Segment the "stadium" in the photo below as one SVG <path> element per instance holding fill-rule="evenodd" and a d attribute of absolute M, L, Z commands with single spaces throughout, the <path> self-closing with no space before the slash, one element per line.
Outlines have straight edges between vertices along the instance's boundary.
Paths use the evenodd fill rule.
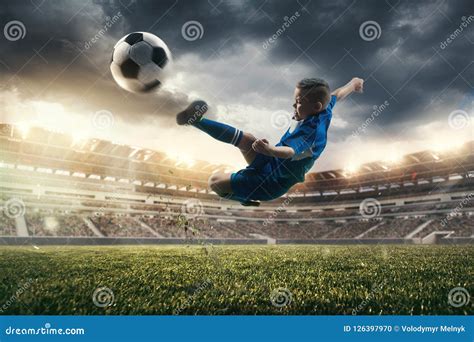
<path fill-rule="evenodd" d="M 229 166 L 179 159 L 162 152 L 91 138 L 77 139 L 70 135 L 40 127 L 2 124 L 0 128 L 2 209 L 0 233 L 2 280 L 2 313 L 11 314 L 368 314 L 473 314 L 472 305 L 453 305 L 453 289 L 462 288 L 472 293 L 472 270 L 474 230 L 474 140 L 452 150 L 439 151 L 427 150 L 405 155 L 397 162 L 373 161 L 352 170 L 332 170 L 308 173 L 305 182 L 295 185 L 286 196 L 252 209 L 223 199 L 208 189 L 208 178 L 216 171 L 233 172 Z M 11 293 L 17 286 L 22 293 L 21 300 L 12 300 Z"/>

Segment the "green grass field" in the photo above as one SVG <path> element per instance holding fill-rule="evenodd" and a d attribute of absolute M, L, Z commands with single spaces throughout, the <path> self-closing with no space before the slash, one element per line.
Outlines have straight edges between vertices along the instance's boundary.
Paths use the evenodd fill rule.
<path fill-rule="evenodd" d="M 20 247 L 0 247 L 0 314 L 179 314 L 183 315 L 208 314 L 212 315 L 233 314 L 291 314 L 295 315 L 334 314 L 474 314 L 472 301 L 458 308 L 448 304 L 448 293 L 452 288 L 463 287 L 474 294 L 473 279 L 474 246 L 277 246 L 187 246 L 41 247 Z M 105 287 L 111 290 L 98 289 Z"/>

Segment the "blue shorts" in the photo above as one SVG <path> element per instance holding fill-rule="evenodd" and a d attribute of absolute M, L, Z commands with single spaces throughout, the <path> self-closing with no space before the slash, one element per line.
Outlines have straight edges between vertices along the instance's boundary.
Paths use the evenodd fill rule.
<path fill-rule="evenodd" d="M 275 164 L 273 158 L 259 153 L 258 152 L 253 162 L 244 169 L 238 171 L 231 174 L 231 186 L 233 194 L 230 199 L 237 200 L 243 202 L 251 200 L 259 200 L 268 201 L 279 197 L 285 194 L 296 182 L 290 182 L 287 180 L 283 180 L 276 177 L 273 171 Z"/>

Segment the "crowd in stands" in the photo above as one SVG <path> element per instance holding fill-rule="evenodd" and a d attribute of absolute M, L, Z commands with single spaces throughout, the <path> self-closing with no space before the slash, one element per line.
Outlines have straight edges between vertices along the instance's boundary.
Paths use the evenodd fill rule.
<path fill-rule="evenodd" d="M 55 216 L 58 223 L 58 227 L 56 231 L 56 236 L 94 236 L 93 231 L 89 228 L 85 222 L 83 217 L 81 216 L 69 213 L 62 213 Z"/>
<path fill-rule="evenodd" d="M 341 225 L 335 229 L 333 229 L 330 233 L 325 236 L 325 238 L 355 238 L 357 237 L 371 228 L 377 226 L 381 222 L 377 220 L 349 220 L 345 224 Z"/>
<path fill-rule="evenodd" d="M 426 218 L 404 218 L 397 217 L 393 218 L 384 218 L 380 225 L 366 233 L 363 237 L 366 238 L 403 238 L 413 231 L 422 224 L 429 220 Z"/>
<path fill-rule="evenodd" d="M 261 210 L 238 210 L 234 208 L 223 210 L 205 207 L 199 214 L 183 214 L 181 206 L 161 204 L 159 210 L 155 210 L 149 214 L 127 214 L 111 212 L 113 206 L 101 207 L 96 211 L 78 212 L 56 209 L 38 209 L 29 208 L 24 215 L 26 226 L 30 236 L 97 236 L 97 231 L 106 237 L 135 237 L 146 238 L 153 237 L 199 239 L 212 238 L 226 238 L 243 239 L 262 238 L 285 239 L 341 239 L 376 238 L 381 239 L 404 238 L 415 231 L 414 238 L 423 238 L 435 231 L 446 231 L 453 232 L 451 236 L 466 237 L 474 236 L 474 216 L 464 212 L 453 216 L 440 212 L 411 216 L 412 208 L 425 209 L 429 208 L 444 209 L 454 209 L 456 202 L 445 203 L 425 204 L 408 206 L 404 212 L 397 211 L 397 216 L 379 216 L 373 219 L 365 219 L 361 217 L 355 217 L 358 211 L 354 208 L 347 210 L 284 212 L 272 212 Z M 0 236 L 16 236 L 16 221 L 3 213 L 0 217 Z M 324 220 L 311 220 L 320 217 Z M 429 222 L 423 229 L 422 224 Z M 354 216 L 346 215 L 351 212 Z"/>
<path fill-rule="evenodd" d="M 44 223 L 44 216 L 45 212 L 37 210 L 39 211 L 27 211 L 24 216 L 28 231 L 30 236 L 54 236 L 54 233 L 50 230 L 46 229 Z"/>
<path fill-rule="evenodd" d="M 76 237 L 85 236 L 93 236 L 94 234 L 87 225 L 84 220 L 83 216 L 75 213 L 67 212 L 63 212 L 52 210 L 27 210 L 24 216 L 26 225 L 30 236 L 72 236 Z"/>
<path fill-rule="evenodd" d="M 109 237 L 156 237 L 152 232 L 141 225 L 138 221 L 133 218 L 129 216 L 124 215 L 106 214 L 101 215 L 94 215 L 90 216 L 90 219 L 94 225 L 104 236 Z"/>
<path fill-rule="evenodd" d="M 451 236 L 462 237 L 469 237 L 474 236 L 474 215 L 469 216 L 465 215 L 456 215 L 454 216 L 449 215 L 445 216 L 438 216 L 433 219 L 424 229 L 417 233 L 414 237 L 422 238 L 427 236 L 431 233 L 436 231 L 453 232 Z"/>
<path fill-rule="evenodd" d="M 16 236 L 16 228 L 15 219 L 9 216 L 2 210 L 0 213 L 0 236 Z"/>

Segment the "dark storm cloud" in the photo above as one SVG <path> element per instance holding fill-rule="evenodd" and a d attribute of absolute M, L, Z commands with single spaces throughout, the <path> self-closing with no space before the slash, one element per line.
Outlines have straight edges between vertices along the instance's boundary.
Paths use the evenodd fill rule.
<path fill-rule="evenodd" d="M 24 39 L 13 41 L 6 39 L 0 40 L 0 68 L 2 68 L 1 85 L 4 89 L 10 87 L 20 88 L 23 98 L 61 102 L 73 110 L 84 110 L 95 111 L 105 108 L 110 109 L 124 120 L 136 121 L 135 111 L 143 118 L 151 117 L 159 110 L 164 117 L 173 115 L 178 108 L 182 108 L 187 102 L 185 94 L 176 94 L 172 96 L 166 92 L 162 92 L 151 101 L 144 101 L 143 97 L 127 93 L 119 88 L 113 81 L 109 71 L 109 64 L 113 46 L 120 37 L 131 30 L 127 18 L 130 13 L 126 6 L 133 6 L 133 2 L 128 3 L 67 1 L 67 2 L 26 1 L 22 3 L 16 2 L 2 3 L 1 22 L 5 24 L 13 20 L 20 20 L 26 28 L 26 34 Z M 96 42 L 91 42 L 108 21 L 113 17 L 118 18 L 105 34 L 99 36 Z"/>
<path fill-rule="evenodd" d="M 0 66 L 4 83 L 16 74 L 27 83 L 28 94 L 47 98 L 66 97 L 67 92 L 99 108 L 116 108 L 117 113 L 127 119 L 127 113 L 136 112 L 152 115 L 158 111 L 165 115 L 170 115 L 187 102 L 186 95 L 159 94 L 155 101 L 143 101 L 142 97 L 126 94 L 115 86 L 108 71 L 108 64 L 113 43 L 128 31 L 150 31 L 162 37 L 169 45 L 176 58 L 188 52 L 198 55 L 205 61 L 238 52 L 245 43 L 254 43 L 272 64 L 291 67 L 300 64 L 308 66 L 315 76 L 327 78 L 333 87 L 343 84 L 354 75 L 367 78 L 365 95 L 355 98 L 349 131 L 354 128 L 352 122 L 360 122 L 369 115 L 371 107 L 388 100 L 391 106 L 375 123 L 384 130 L 397 129 L 400 125 L 437 119 L 434 113 L 437 105 L 456 109 L 462 95 L 471 91 L 474 84 L 474 66 L 472 62 L 474 22 L 443 50 L 439 45 L 461 25 L 462 19 L 474 14 L 474 2 L 470 0 L 446 1 L 320 1 L 312 0 L 284 1 L 175 1 L 133 1 L 129 0 L 82 2 L 78 1 L 50 2 L 36 0 L 31 2 L 3 1 L 0 16 L 2 24 L 12 20 L 21 20 L 28 30 L 25 39 L 15 42 L 2 39 L 0 43 Z M 105 23 L 105 16 L 113 17 L 119 10 L 124 17 L 87 51 L 78 52 Z M 196 19 L 204 28 L 203 38 L 192 42 L 183 39 L 181 31 L 183 24 Z M 359 34 L 360 25 L 369 20 L 377 22 L 381 29 L 380 37 L 372 41 L 364 41 Z M 296 11 L 300 15 L 266 51 L 262 46 Z M 272 90 L 275 94 L 288 93 L 288 84 L 279 82 Z M 298 81 L 285 73 L 290 85 Z M 248 84 L 248 92 L 252 92 L 252 84 Z"/>
<path fill-rule="evenodd" d="M 472 56 L 474 37 L 474 23 L 449 46 L 443 50 L 440 45 L 462 22 L 462 17 L 466 18 L 474 13 L 474 2 L 470 1 L 447 2 L 443 1 L 400 2 L 393 6 L 384 1 L 342 2 L 325 6 L 313 1 L 307 7 L 312 16 L 306 15 L 289 30 L 287 39 L 283 39 L 273 52 L 277 58 L 283 58 L 290 62 L 296 60 L 313 66 L 316 73 L 330 80 L 333 87 L 343 83 L 349 78 L 356 75 L 366 78 L 366 94 L 356 99 L 358 104 L 370 106 L 377 105 L 389 100 L 391 104 L 390 110 L 380 116 L 377 124 L 383 126 L 404 122 L 405 125 L 412 120 L 424 120 L 435 119 L 430 108 L 425 108 L 436 97 L 438 101 L 443 101 L 443 91 L 449 85 L 447 91 L 463 94 L 472 91 L 474 75 L 474 65 L 469 66 L 472 61 Z M 362 23 L 369 20 L 377 21 L 381 28 L 380 38 L 372 41 L 363 41 L 359 35 L 359 28 Z M 451 99 L 444 104 L 456 106 L 460 99 Z M 367 116 L 366 112 L 356 112 L 360 117 Z"/>

